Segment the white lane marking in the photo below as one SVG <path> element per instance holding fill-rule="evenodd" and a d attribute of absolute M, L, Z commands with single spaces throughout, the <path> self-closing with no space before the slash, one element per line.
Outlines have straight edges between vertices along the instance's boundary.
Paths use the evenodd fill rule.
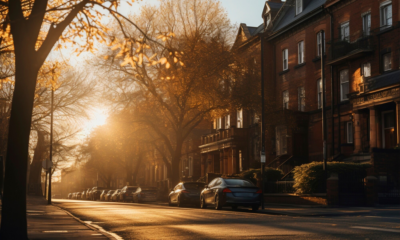
<path fill-rule="evenodd" d="M 390 229 L 380 228 L 370 227 L 354 226 L 350 228 L 360 229 L 367 230 L 369 230 L 381 231 L 388 232 L 400 233 L 400 230 Z"/>

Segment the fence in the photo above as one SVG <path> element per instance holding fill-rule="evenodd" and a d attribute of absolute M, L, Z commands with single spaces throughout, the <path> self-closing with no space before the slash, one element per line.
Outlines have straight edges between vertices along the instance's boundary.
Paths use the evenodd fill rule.
<path fill-rule="evenodd" d="M 264 188 L 264 192 L 267 193 L 294 193 L 295 191 L 294 187 L 293 189 L 294 181 L 278 181 L 276 182 L 266 182 Z"/>

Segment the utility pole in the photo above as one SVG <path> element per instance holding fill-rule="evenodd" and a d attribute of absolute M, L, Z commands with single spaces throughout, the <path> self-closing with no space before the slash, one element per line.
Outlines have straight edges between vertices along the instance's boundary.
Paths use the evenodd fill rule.
<path fill-rule="evenodd" d="M 323 168 L 325 180 L 327 179 L 327 129 L 326 108 L 326 93 L 325 72 L 325 68 L 324 70 L 325 64 L 325 58 L 324 60 L 325 54 L 325 35 L 324 31 L 320 31 L 321 37 L 321 52 L 320 50 L 321 56 L 321 72 L 322 92 L 322 126 L 323 146 Z"/>
<path fill-rule="evenodd" d="M 54 87 L 52 84 L 51 89 L 51 111 L 50 136 L 50 162 L 52 162 L 52 156 L 53 136 L 53 113 L 54 95 Z M 51 167 L 48 169 L 49 173 L 49 178 L 48 197 L 48 204 L 51 204 L 52 198 L 51 192 L 51 188 L 52 184 L 51 185 L 52 177 L 52 169 Z"/>
<path fill-rule="evenodd" d="M 265 155 L 265 133 L 264 135 L 265 127 L 264 123 L 265 121 L 265 115 L 264 110 L 265 112 L 264 93 L 264 59 L 263 55 L 264 49 L 264 41 L 263 34 L 260 34 L 261 48 L 261 102 L 261 133 L 261 151 L 260 155 L 261 169 L 261 206 L 263 210 L 264 208 L 264 171 L 266 158 Z"/>

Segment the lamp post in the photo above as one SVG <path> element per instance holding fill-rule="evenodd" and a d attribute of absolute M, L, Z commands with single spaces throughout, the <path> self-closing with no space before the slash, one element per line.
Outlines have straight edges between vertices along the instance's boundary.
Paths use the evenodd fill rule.
<path fill-rule="evenodd" d="M 51 163 L 52 161 L 52 156 L 53 136 L 53 112 L 54 94 L 54 87 L 52 84 L 51 89 L 51 113 L 50 132 L 50 155 L 49 157 Z M 49 173 L 49 177 L 48 194 L 48 204 L 51 204 L 52 198 L 51 192 L 51 188 L 52 184 L 51 185 L 52 177 L 52 169 L 51 167 L 48 169 Z"/>
<path fill-rule="evenodd" d="M 324 60 L 325 52 L 325 35 L 324 31 L 320 31 L 321 39 L 320 51 L 321 55 L 321 72 L 322 92 L 322 125 L 323 145 L 323 168 L 325 181 L 327 178 L 327 128 L 326 109 L 326 94 L 325 87 L 326 89 L 325 78 L 325 68 L 324 70 L 325 64 L 325 58 Z"/>
<path fill-rule="evenodd" d="M 265 155 L 265 133 L 264 135 L 265 127 L 264 123 L 265 121 L 265 115 L 264 110 L 265 112 L 264 91 L 264 59 L 263 55 L 264 49 L 264 41 L 263 36 L 264 35 L 260 34 L 261 48 L 261 150 L 260 154 L 261 170 L 261 206 L 263 210 L 264 208 L 264 170 L 266 158 Z"/>

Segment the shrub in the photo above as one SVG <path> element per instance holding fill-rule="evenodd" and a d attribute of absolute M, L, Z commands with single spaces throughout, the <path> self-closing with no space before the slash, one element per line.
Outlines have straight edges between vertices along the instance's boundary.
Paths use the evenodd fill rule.
<path fill-rule="evenodd" d="M 295 167 L 293 171 L 294 173 L 294 179 L 295 183 L 294 186 L 296 193 L 301 194 L 320 193 L 325 191 L 326 187 L 326 180 L 324 176 L 323 167 L 322 162 L 313 162 L 308 164 L 304 164 L 300 166 Z M 329 177 L 331 173 L 344 174 L 354 174 L 361 175 L 361 177 L 366 177 L 366 170 L 372 166 L 369 164 L 347 163 L 339 162 L 328 162 L 327 165 L 327 177 Z"/>

